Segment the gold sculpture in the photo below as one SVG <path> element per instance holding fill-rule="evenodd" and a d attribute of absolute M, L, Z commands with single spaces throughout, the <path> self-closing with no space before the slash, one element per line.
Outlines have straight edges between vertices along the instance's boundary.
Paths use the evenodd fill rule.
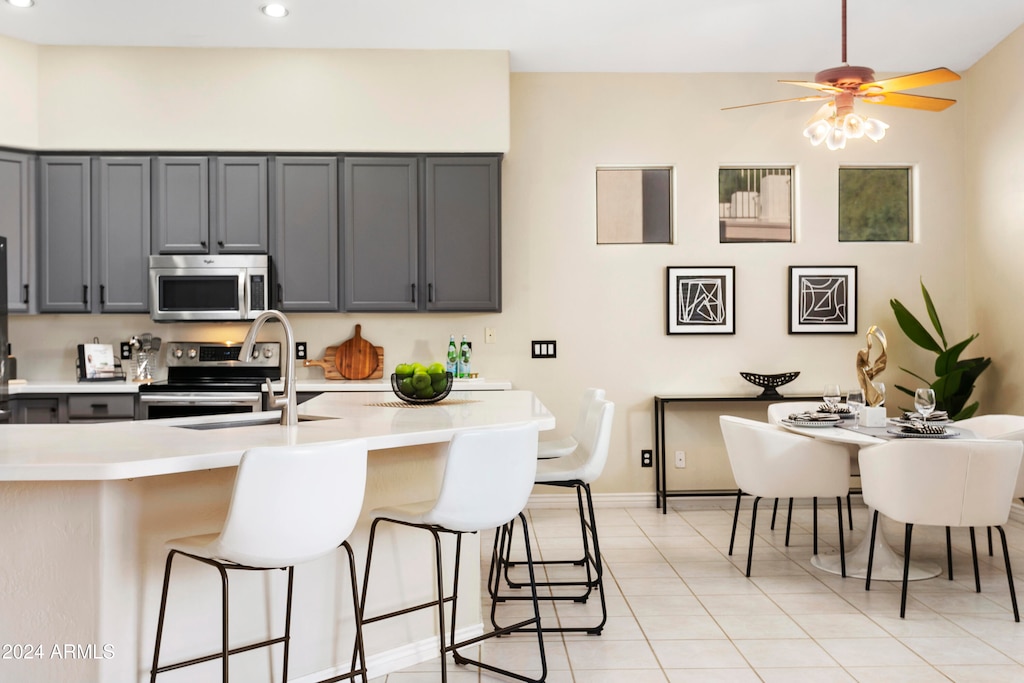
<path fill-rule="evenodd" d="M 885 369 L 887 360 L 886 350 L 887 344 L 884 332 L 876 325 L 872 325 L 866 334 L 867 342 L 866 348 L 859 350 L 856 357 L 856 371 L 859 384 L 864 393 L 865 401 L 867 406 L 876 406 L 884 401 L 884 395 L 878 391 L 872 382 L 873 378 Z M 881 347 L 879 356 L 873 362 L 869 361 L 872 348 L 872 337 L 876 338 Z"/>

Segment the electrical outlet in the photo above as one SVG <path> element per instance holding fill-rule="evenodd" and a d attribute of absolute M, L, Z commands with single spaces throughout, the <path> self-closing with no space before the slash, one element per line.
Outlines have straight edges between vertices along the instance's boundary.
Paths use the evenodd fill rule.
<path fill-rule="evenodd" d="M 495 328 L 485 328 L 485 343 L 490 344 L 496 343 L 496 333 Z"/>
<path fill-rule="evenodd" d="M 675 451 L 675 467 L 680 469 L 686 467 L 686 455 L 685 451 Z"/>
<path fill-rule="evenodd" d="M 296 360 L 303 360 L 307 359 L 307 343 L 303 341 L 304 342 L 295 342 L 295 356 Z"/>
<path fill-rule="evenodd" d="M 120 342 L 120 360 L 130 360 L 132 356 L 132 351 L 131 346 L 129 342 Z"/>
<path fill-rule="evenodd" d="M 645 468 L 649 468 L 653 466 L 653 457 L 652 450 L 648 449 L 643 449 L 641 452 L 641 466 Z"/>

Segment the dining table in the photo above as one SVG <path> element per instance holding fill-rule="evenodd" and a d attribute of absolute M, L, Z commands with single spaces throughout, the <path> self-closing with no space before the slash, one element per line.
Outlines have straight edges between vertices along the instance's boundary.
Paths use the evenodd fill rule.
<path fill-rule="evenodd" d="M 830 442 L 856 446 L 858 455 L 861 449 L 881 444 L 895 438 L 929 438 L 924 436 L 906 437 L 895 433 L 899 425 L 894 418 L 888 418 L 884 427 L 870 427 L 853 424 L 853 420 L 841 420 L 831 423 L 820 423 L 813 426 L 788 424 L 783 420 L 779 426 L 795 433 Z M 877 533 L 875 541 L 872 574 L 872 580 L 903 581 L 904 558 L 888 544 L 883 533 Z M 860 542 L 845 554 L 846 575 L 866 579 L 869 553 L 871 549 L 870 533 L 864 535 Z M 941 573 L 941 566 L 936 562 L 914 560 L 910 562 L 909 580 L 921 580 L 935 577 Z M 812 555 L 811 562 L 812 566 L 841 576 L 841 559 L 838 553 Z M 979 438 L 969 430 L 953 426 L 947 428 L 947 433 L 936 438 L 974 439 Z M 872 518 L 872 511 L 869 507 L 868 519 Z"/>

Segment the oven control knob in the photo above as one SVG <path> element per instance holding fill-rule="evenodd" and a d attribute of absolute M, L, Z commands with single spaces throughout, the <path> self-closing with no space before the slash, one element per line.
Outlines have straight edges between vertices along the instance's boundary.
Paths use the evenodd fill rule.
<path fill-rule="evenodd" d="M 189 359 L 194 359 L 197 357 L 198 353 L 197 349 L 194 347 L 190 347 L 188 350 L 187 354 Z"/>
<path fill-rule="evenodd" d="M 259 348 L 255 346 L 254 346 L 252 350 L 251 357 L 255 359 L 259 357 Z"/>
<path fill-rule="evenodd" d="M 181 348 L 175 348 L 173 352 L 173 354 L 176 359 L 180 359 L 183 355 L 183 352 Z"/>
<path fill-rule="evenodd" d="M 271 346 L 266 346 L 263 350 L 263 356 L 268 359 L 270 359 L 271 358 L 273 354 L 273 350 Z"/>

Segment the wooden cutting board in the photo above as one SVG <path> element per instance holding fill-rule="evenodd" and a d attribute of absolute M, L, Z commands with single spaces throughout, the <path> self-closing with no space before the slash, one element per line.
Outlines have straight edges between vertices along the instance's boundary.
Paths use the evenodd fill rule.
<path fill-rule="evenodd" d="M 384 361 L 384 351 L 382 347 L 375 346 L 361 338 L 361 326 L 357 324 L 355 334 L 352 338 L 341 344 L 327 347 L 323 360 L 304 360 L 304 367 L 317 366 L 324 368 L 325 380 L 342 380 L 379 379 L 383 377 Z M 357 342 L 347 346 L 351 342 Z"/>
<path fill-rule="evenodd" d="M 338 346 L 330 346 L 326 348 L 323 360 L 304 360 L 304 367 L 318 366 L 324 368 L 325 379 L 330 380 L 338 380 L 351 379 L 342 375 L 337 368 L 336 361 Z M 376 368 L 369 376 L 363 379 L 379 379 L 383 377 L 384 359 L 384 351 L 382 347 L 374 347 L 378 359 Z"/>

